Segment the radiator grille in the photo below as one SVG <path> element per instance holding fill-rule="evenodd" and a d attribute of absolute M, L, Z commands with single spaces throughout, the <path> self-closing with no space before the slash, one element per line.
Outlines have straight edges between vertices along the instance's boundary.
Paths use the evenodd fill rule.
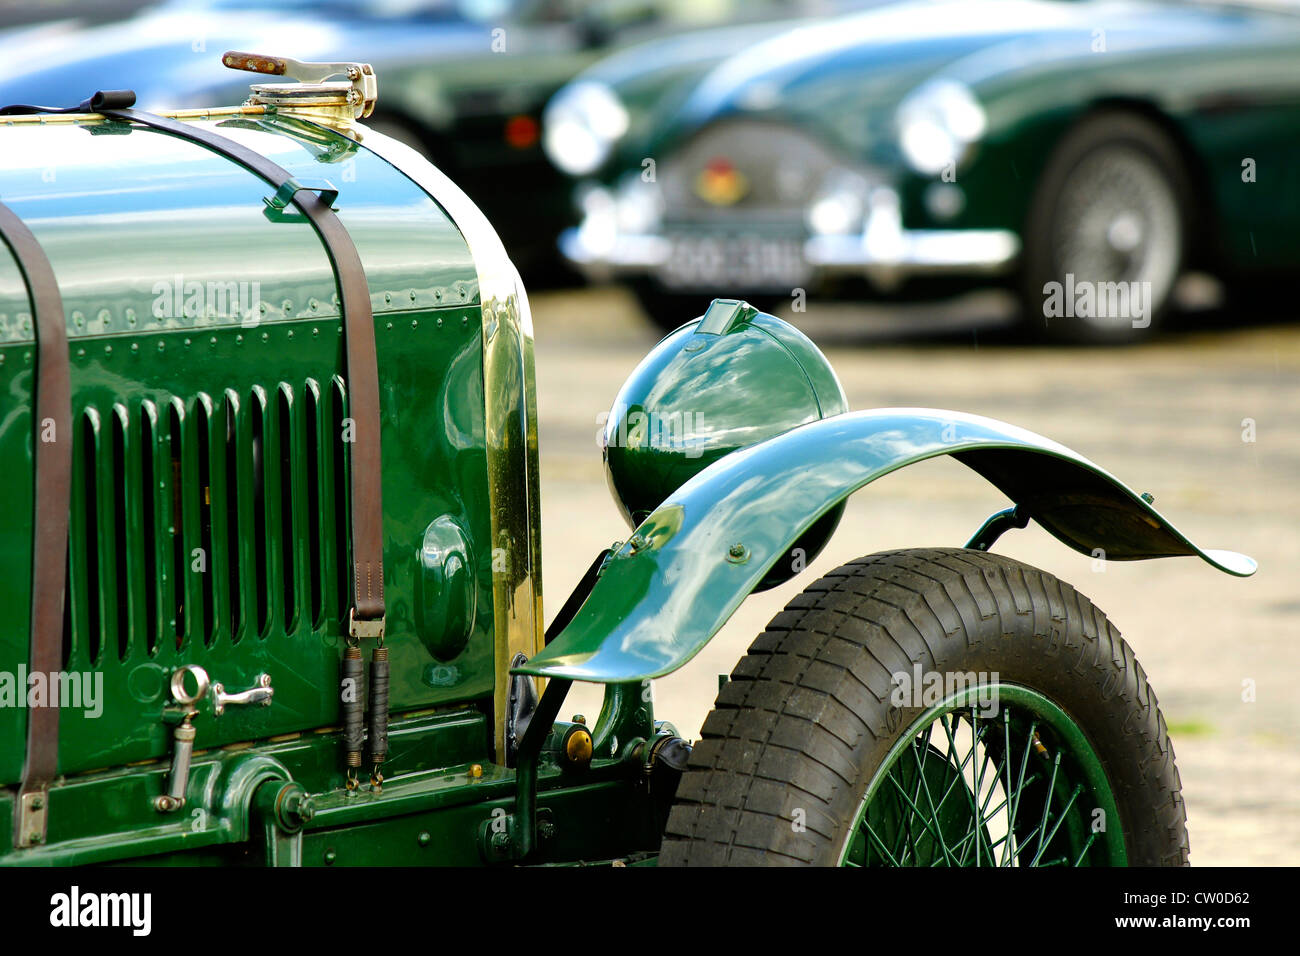
<path fill-rule="evenodd" d="M 69 668 L 162 656 L 195 661 L 217 645 L 330 629 L 343 617 L 348 593 L 348 444 L 344 439 L 346 392 L 338 377 L 186 396 L 159 395 L 102 406 L 86 404 L 75 412 L 74 465 L 64 649 Z"/>

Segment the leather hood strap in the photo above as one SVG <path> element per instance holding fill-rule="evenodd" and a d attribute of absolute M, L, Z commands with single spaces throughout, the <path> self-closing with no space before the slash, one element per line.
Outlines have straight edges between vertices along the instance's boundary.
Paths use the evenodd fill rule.
<path fill-rule="evenodd" d="M 354 635 L 367 636 L 381 630 L 385 613 L 383 567 L 380 407 L 374 323 L 367 281 L 356 247 L 328 201 L 298 184 L 286 170 L 249 147 L 205 128 L 135 109 L 104 109 L 101 115 L 135 123 L 193 141 L 239 163 L 268 182 L 274 189 L 275 202 L 267 201 L 275 209 L 286 200 L 296 206 L 317 230 L 336 274 L 344 323 L 349 416 L 355 425 L 350 456 L 351 539 L 353 563 L 353 612 L 350 625 Z"/>
<path fill-rule="evenodd" d="M 32 589 L 29 672 L 52 675 L 61 670 L 73 445 L 69 359 L 64 311 L 58 285 L 48 259 L 32 232 L 10 208 L 0 203 L 0 236 L 10 249 L 24 279 L 31 303 L 36 349 L 33 413 L 34 501 L 32 568 Z M 45 791 L 58 770 L 59 708 L 55 706 L 29 707 L 26 758 L 16 811 L 14 843 L 21 848 L 44 841 Z"/>

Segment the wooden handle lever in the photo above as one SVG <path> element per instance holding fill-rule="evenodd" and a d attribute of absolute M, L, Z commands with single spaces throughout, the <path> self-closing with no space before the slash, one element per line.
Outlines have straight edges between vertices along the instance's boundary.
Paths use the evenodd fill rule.
<path fill-rule="evenodd" d="M 227 51 L 222 58 L 222 62 L 227 68 L 271 75 L 285 75 L 288 68 L 285 58 L 234 51 Z"/>

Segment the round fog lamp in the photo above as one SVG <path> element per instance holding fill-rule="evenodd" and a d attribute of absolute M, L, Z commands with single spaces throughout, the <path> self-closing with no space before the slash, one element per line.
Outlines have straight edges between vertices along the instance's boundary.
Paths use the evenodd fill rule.
<path fill-rule="evenodd" d="M 931 216 L 938 220 L 949 220 L 960 214 L 964 208 L 966 200 L 963 191 L 955 183 L 932 183 L 925 192 L 925 205 Z"/>

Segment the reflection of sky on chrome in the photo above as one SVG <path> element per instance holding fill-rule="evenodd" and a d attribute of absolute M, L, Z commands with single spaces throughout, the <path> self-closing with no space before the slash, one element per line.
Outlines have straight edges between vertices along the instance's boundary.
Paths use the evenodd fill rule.
<path fill-rule="evenodd" d="M 772 376 L 767 365 L 750 359 L 756 352 L 773 350 L 773 342 L 765 336 L 730 337 L 718 336 L 699 352 L 679 354 L 671 363 L 681 369 L 660 376 L 646 398 L 645 407 L 669 411 L 697 411 L 703 416 L 701 434 L 712 448 L 746 446 L 762 440 L 787 427 L 789 423 L 754 415 L 754 409 L 768 407 L 786 409 L 802 405 L 809 407 L 805 422 L 816 417 L 816 406 L 811 400 L 806 380 L 800 375 Z M 792 359 L 791 370 L 797 369 Z"/>
<path fill-rule="evenodd" d="M 259 283 L 262 321 L 336 316 L 336 284 L 331 263 L 314 229 L 304 220 L 269 223 L 263 201 L 271 186 L 241 165 L 189 141 L 148 130 L 108 125 L 0 126 L 0 147 L 7 159 L 0 183 L 6 201 L 34 231 L 54 266 L 70 319 L 70 334 L 122 334 L 156 329 L 238 324 L 238 316 L 154 318 L 157 284 Z M 224 120 L 197 123 L 265 154 L 301 181 L 327 179 L 340 190 L 338 210 L 365 266 L 376 313 L 413 307 L 412 290 L 420 308 L 473 303 L 478 297 L 473 262 L 459 230 L 448 220 L 433 198 L 384 161 L 350 143 L 339 154 L 346 163 L 318 162 L 318 152 L 275 129 L 234 127 Z M 14 315 L 28 308 L 25 289 L 8 262 L 0 270 L 0 313 Z M 3 323 L 5 339 L 32 337 L 15 320 Z M 126 308 L 135 312 L 139 326 L 123 320 Z"/>

